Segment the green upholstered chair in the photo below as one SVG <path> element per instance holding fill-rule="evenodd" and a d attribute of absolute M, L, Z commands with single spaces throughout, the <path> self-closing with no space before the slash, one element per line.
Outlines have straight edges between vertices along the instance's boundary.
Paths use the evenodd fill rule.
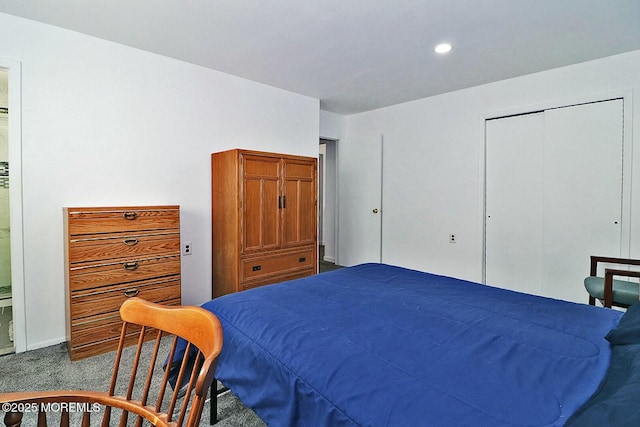
<path fill-rule="evenodd" d="M 640 300 L 640 283 L 633 281 L 618 280 L 613 277 L 629 277 L 640 278 L 640 271 L 625 270 L 618 268 L 605 268 L 604 273 L 604 277 L 598 276 L 597 269 L 599 262 L 608 264 L 612 264 L 622 266 L 640 266 L 640 260 L 608 257 L 591 256 L 591 265 L 589 277 L 585 278 L 584 283 L 586 289 L 589 294 L 589 305 L 595 305 L 596 299 L 601 301 L 605 307 L 617 306 L 626 308 Z"/>

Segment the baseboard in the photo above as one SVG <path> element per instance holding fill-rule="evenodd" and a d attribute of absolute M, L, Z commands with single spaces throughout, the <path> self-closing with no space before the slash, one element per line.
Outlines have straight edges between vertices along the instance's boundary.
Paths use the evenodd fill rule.
<path fill-rule="evenodd" d="M 333 263 L 335 264 L 335 258 L 330 256 L 324 256 L 323 259 L 323 261 Z"/>
<path fill-rule="evenodd" d="M 67 341 L 67 339 L 65 338 L 56 338 L 58 339 L 54 339 L 42 341 L 31 345 L 27 345 L 27 351 L 32 350 L 34 350 L 59 344 Z"/>

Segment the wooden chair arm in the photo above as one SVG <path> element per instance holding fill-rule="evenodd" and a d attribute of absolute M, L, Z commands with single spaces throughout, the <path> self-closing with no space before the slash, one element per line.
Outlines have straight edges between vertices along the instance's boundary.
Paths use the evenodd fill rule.
<path fill-rule="evenodd" d="M 173 423 L 168 423 L 166 415 L 157 413 L 151 406 L 144 406 L 138 401 L 127 400 L 122 396 L 110 396 L 106 393 L 80 390 L 60 390 L 58 391 L 47 391 L 0 393 L 0 404 L 5 414 L 4 422 L 7 427 L 21 425 L 22 415 L 28 407 L 30 412 L 36 412 L 40 413 L 52 408 L 65 409 L 59 406 L 51 406 L 52 403 L 73 403 L 86 404 L 77 407 L 78 411 L 85 414 L 93 412 L 92 404 L 98 404 L 110 408 L 117 408 L 148 420 L 155 426 L 168 427 Z M 46 425 L 46 421 L 42 421 L 39 414 L 38 425 Z"/>
<path fill-rule="evenodd" d="M 635 277 L 640 278 L 640 271 L 634 271 L 614 269 L 605 269 L 604 292 L 604 307 L 612 307 L 613 299 L 613 277 L 616 276 Z"/>

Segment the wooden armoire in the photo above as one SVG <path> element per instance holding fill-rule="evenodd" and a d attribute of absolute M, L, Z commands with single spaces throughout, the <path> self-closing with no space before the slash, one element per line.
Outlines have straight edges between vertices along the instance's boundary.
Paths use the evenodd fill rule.
<path fill-rule="evenodd" d="M 317 270 L 317 158 L 235 149 L 212 154 L 212 293 L 214 297 L 251 288 L 315 274 Z"/>

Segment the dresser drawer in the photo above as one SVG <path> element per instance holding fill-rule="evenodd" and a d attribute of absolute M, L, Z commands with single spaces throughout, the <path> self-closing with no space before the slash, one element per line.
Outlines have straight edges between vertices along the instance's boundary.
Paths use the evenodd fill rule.
<path fill-rule="evenodd" d="M 84 325 L 74 329 L 74 336 L 73 345 L 69 349 L 72 360 L 77 360 L 83 358 L 92 356 L 114 350 L 117 348 L 123 324 L 119 316 L 102 320 L 90 325 Z M 125 345 L 131 345 L 137 342 L 140 326 L 136 325 L 129 325 L 125 339 Z M 153 338 L 158 331 L 152 328 L 148 328 L 145 335 L 145 340 Z"/>
<path fill-rule="evenodd" d="M 106 286 L 98 289 L 78 291 L 73 293 L 71 297 L 72 302 L 70 312 L 72 326 L 76 326 L 88 318 L 99 316 L 109 313 L 118 313 L 123 302 L 129 298 L 136 296 L 154 302 L 163 304 L 180 302 L 181 288 L 180 277 L 165 279 L 155 279 L 122 285 Z"/>
<path fill-rule="evenodd" d="M 165 229 L 179 229 L 179 207 L 165 207 L 151 207 L 119 208 L 95 210 L 88 208 L 66 208 L 68 225 L 68 235 L 73 236 L 78 235 L 97 234 Z"/>
<path fill-rule="evenodd" d="M 261 257 L 256 257 L 241 260 L 241 281 L 255 280 L 272 275 L 284 275 L 295 272 L 297 270 L 304 270 L 313 269 L 315 265 L 314 257 L 315 255 L 315 248 L 307 248 L 307 249 Z"/>
<path fill-rule="evenodd" d="M 161 233 L 144 233 L 120 234 L 112 236 L 77 238 L 69 240 L 69 253 L 70 265 L 75 266 L 94 263 L 101 263 L 118 259 L 132 259 L 160 255 L 172 255 L 180 253 L 180 235 L 178 231 Z"/>
<path fill-rule="evenodd" d="M 84 289 L 91 289 L 111 285 L 162 277 L 180 276 L 180 255 L 156 257 L 143 259 L 136 259 L 120 262 L 111 262 L 89 266 L 73 267 L 69 269 L 69 289 L 72 294 L 76 291 Z"/>

